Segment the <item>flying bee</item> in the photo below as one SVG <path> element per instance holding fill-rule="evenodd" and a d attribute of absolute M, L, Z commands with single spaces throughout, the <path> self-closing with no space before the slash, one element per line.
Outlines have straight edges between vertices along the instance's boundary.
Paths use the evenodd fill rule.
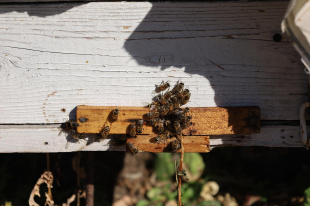
<path fill-rule="evenodd" d="M 136 125 L 132 122 L 129 126 L 129 135 L 131 138 L 135 138 L 136 136 Z"/>
<path fill-rule="evenodd" d="M 180 122 L 179 121 L 175 121 L 174 124 L 175 130 L 177 135 L 181 135 L 182 133 L 182 129 L 180 125 Z"/>
<path fill-rule="evenodd" d="M 119 113 L 119 109 L 114 109 L 112 112 L 112 113 L 111 117 L 113 121 L 116 121 L 118 118 Z"/>
<path fill-rule="evenodd" d="M 143 132 L 143 123 L 144 123 L 142 119 L 141 119 L 137 121 L 136 126 L 136 131 L 139 135 L 140 134 Z"/>
<path fill-rule="evenodd" d="M 154 112 L 150 112 L 146 114 L 147 118 L 151 119 L 156 118 L 158 118 L 160 116 L 159 112 L 155 111 Z"/>
<path fill-rule="evenodd" d="M 171 89 L 172 94 L 175 94 L 180 92 L 184 87 L 184 83 L 178 81 L 172 90 Z"/>
<path fill-rule="evenodd" d="M 157 136 L 156 139 L 156 143 L 161 144 L 159 143 L 164 143 L 168 140 L 167 139 L 164 134 L 161 134 Z"/>
<path fill-rule="evenodd" d="M 100 132 L 100 134 L 103 139 L 106 139 L 109 134 L 110 130 L 109 126 L 105 126 Z"/>
<path fill-rule="evenodd" d="M 168 81 L 167 82 L 161 81 L 163 82 L 159 85 L 155 85 L 156 89 L 155 87 L 155 92 L 158 93 L 165 90 L 170 87 L 170 85 Z"/>
<path fill-rule="evenodd" d="M 171 151 L 173 152 L 177 152 L 180 148 L 181 147 L 180 142 L 179 140 L 173 140 L 171 143 Z"/>
<path fill-rule="evenodd" d="M 139 151 L 140 150 L 131 143 L 129 142 L 126 144 L 128 149 L 130 149 L 128 150 L 134 154 L 137 154 Z"/>
<path fill-rule="evenodd" d="M 183 97 L 180 101 L 180 105 L 185 105 L 189 100 L 191 95 L 189 92 L 189 94 Z"/>

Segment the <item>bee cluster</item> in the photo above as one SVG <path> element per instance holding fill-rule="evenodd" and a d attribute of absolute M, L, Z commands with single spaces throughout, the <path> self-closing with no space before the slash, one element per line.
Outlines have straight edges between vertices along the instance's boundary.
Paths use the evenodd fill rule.
<path fill-rule="evenodd" d="M 113 144 L 118 145 L 125 144 L 128 138 L 135 138 L 137 134 L 143 133 L 143 127 L 144 123 L 153 127 L 154 132 L 158 135 L 154 138 L 154 142 L 158 144 L 166 144 L 168 139 L 171 139 L 164 150 L 168 152 L 177 152 L 181 147 L 180 139 L 182 134 L 182 130 L 188 128 L 191 124 L 191 120 L 192 118 L 189 113 L 189 108 L 180 108 L 189 101 L 191 94 L 189 90 L 184 87 L 184 83 L 178 81 L 170 91 L 170 83 L 168 82 L 163 82 L 159 85 L 155 85 L 155 89 L 154 93 L 158 93 L 153 99 L 152 103 L 148 105 L 149 112 L 144 115 L 143 118 L 136 121 L 133 121 L 128 125 L 126 135 L 122 135 L 115 138 Z M 119 114 L 120 113 L 119 109 L 113 109 L 110 113 L 100 132 L 101 139 L 106 139 L 110 132 L 110 126 L 106 124 L 110 121 L 110 124 L 118 120 Z M 66 122 L 62 125 L 62 129 L 68 132 L 76 139 L 84 138 L 84 135 L 77 133 L 77 127 L 80 125 L 75 121 L 71 120 Z M 127 143 L 127 148 L 133 153 L 138 153 L 139 149 L 131 143 Z"/>
<path fill-rule="evenodd" d="M 154 127 L 155 132 L 159 135 L 154 139 L 157 144 L 166 143 L 168 139 L 175 138 L 173 141 L 171 141 L 165 149 L 165 151 L 177 152 L 181 148 L 180 137 L 182 134 L 182 130 L 188 128 L 191 124 L 191 118 L 192 118 L 189 114 L 189 108 L 187 107 L 183 109 L 181 107 L 189 101 L 191 94 L 188 89 L 184 89 L 184 83 L 178 81 L 175 85 L 171 90 L 168 89 L 170 86 L 169 82 L 163 82 L 159 85 L 155 85 L 155 93 L 159 93 L 153 98 L 153 102 L 147 106 L 151 109 L 146 115 L 146 122 L 150 124 Z"/>

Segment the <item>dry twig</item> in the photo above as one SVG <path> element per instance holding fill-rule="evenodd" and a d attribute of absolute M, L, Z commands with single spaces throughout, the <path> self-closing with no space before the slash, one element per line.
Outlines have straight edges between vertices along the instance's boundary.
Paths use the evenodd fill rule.
<path fill-rule="evenodd" d="M 179 170 L 181 173 L 183 164 L 184 152 L 183 141 L 183 137 L 181 133 L 180 137 L 181 151 L 180 157 Z M 181 190 L 182 180 L 182 176 L 178 176 L 178 206 L 182 206 L 182 199 Z"/>
<path fill-rule="evenodd" d="M 35 196 L 39 196 L 40 198 L 40 185 L 44 183 L 47 185 L 48 189 L 52 188 L 53 178 L 53 176 L 51 172 L 49 171 L 47 171 L 43 173 L 36 183 L 30 195 L 28 203 L 29 203 L 29 206 L 38 206 L 40 205 L 36 203 L 34 199 Z M 50 195 L 47 193 L 45 193 L 46 199 L 45 205 L 52 206 L 54 206 L 54 202 L 52 199 L 51 195 Z"/>

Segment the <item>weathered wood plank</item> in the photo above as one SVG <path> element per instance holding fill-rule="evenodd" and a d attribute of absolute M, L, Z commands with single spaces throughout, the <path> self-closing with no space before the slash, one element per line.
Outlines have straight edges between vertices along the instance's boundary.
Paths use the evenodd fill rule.
<path fill-rule="evenodd" d="M 141 151 L 146 152 L 160 153 L 161 152 L 171 152 L 171 142 L 175 140 L 175 138 L 168 138 L 166 142 L 156 143 L 156 136 L 152 135 L 137 135 L 137 137 L 135 138 L 130 138 L 126 141 L 130 143 L 131 143 Z M 209 136 L 183 136 L 183 142 L 184 152 L 192 152 L 203 153 L 210 152 L 210 143 Z M 180 148 L 177 152 L 181 152 Z"/>
<path fill-rule="evenodd" d="M 94 141 L 94 138 L 99 136 L 93 135 L 87 135 L 87 138 L 83 139 L 78 142 L 71 138 L 67 138 L 67 134 L 63 133 L 59 135 L 59 124 L 54 125 L 4 125 L 0 126 L 0 153 L 21 152 L 61 152 L 84 151 L 126 151 L 125 145 L 119 146 L 113 146 L 111 139 L 107 139 L 100 142 Z M 229 146 L 253 146 L 276 147 L 305 147 L 300 139 L 299 126 L 263 126 L 261 129 L 261 133 L 255 134 L 220 136 L 210 136 L 210 148 Z"/>
<path fill-rule="evenodd" d="M 178 80 L 183 81 L 193 93 L 189 107 L 241 106 L 260 106 L 262 120 L 298 120 L 298 106 L 307 99 L 307 82 L 299 56 L 284 36 L 282 42 L 272 42 L 273 33 L 280 32 L 280 23 L 286 9 L 287 2 L 269 2 L 176 3 L 122 2 L 47 4 L 0 5 L 0 94 L 0 124 L 47 123 L 60 123 L 74 116 L 76 105 L 129 106 L 143 106 L 143 102 L 151 101 L 154 85 L 164 80 L 170 80 L 172 84 Z"/>
<path fill-rule="evenodd" d="M 260 130 L 260 111 L 258 107 L 211 107 L 207 108 L 190 108 L 189 116 L 192 116 L 192 126 L 182 131 L 184 135 L 213 135 L 236 134 L 243 134 L 258 133 Z M 148 108 L 138 107 L 115 107 L 93 106 L 77 106 L 77 121 L 79 125 L 77 128 L 78 133 L 100 133 L 104 126 L 109 126 L 110 130 L 109 134 L 124 134 L 128 133 L 128 126 L 133 122 L 135 122 L 140 119 L 149 120 L 146 116 L 146 113 L 150 112 Z M 143 126 L 144 130 L 142 134 L 154 134 L 153 127 L 145 122 Z M 113 109 L 119 109 L 119 115 L 117 121 L 112 121 L 110 116 Z M 86 118 L 87 122 L 80 122 L 80 118 Z"/>

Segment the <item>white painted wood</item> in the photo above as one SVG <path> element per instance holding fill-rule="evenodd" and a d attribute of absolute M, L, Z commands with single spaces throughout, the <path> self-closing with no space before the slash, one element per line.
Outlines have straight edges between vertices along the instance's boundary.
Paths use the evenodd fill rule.
<path fill-rule="evenodd" d="M 95 135 L 87 136 L 87 138 L 74 143 L 72 139 L 67 140 L 67 135 L 63 133 L 59 135 L 59 124 L 54 125 L 37 125 L 33 126 L 29 125 L 18 125 L 14 126 L 10 125 L 0 127 L 0 153 L 23 152 L 61 152 L 84 151 L 125 151 L 125 146 L 112 146 L 110 138 L 100 142 L 93 142 Z M 261 129 L 261 133 L 257 134 L 247 135 L 223 136 L 211 136 L 210 143 L 211 148 L 227 146 L 254 146 L 277 147 L 304 147 L 304 146 L 300 139 L 299 130 L 299 126 L 266 126 Z"/>
<path fill-rule="evenodd" d="M 86 139 L 82 139 L 78 141 L 69 136 L 65 133 L 60 133 L 59 126 L 61 126 L 57 124 L 55 125 L 18 125 L 14 126 L 10 125 L 2 125 L 0 128 L 0 153 L 23 152 L 28 152 L 32 153 L 37 152 L 61 152 L 84 151 L 105 151 L 109 150 L 114 151 L 125 151 L 125 146 L 114 146 L 110 144 L 111 139 L 108 139 L 100 141 L 94 141 L 95 135 L 88 135 Z"/>
<path fill-rule="evenodd" d="M 105 2 L 83 4 L 70 3 L 64 4 L 24 4 L 0 5 L 0 124 L 49 123 L 60 123 L 69 118 L 69 114 L 78 105 L 113 106 L 142 106 L 144 102 L 151 102 L 153 86 L 167 79 L 173 84 L 178 80 L 182 80 L 192 93 L 191 101 L 188 106 L 204 107 L 211 106 L 260 106 L 263 120 L 298 120 L 298 106 L 307 99 L 307 82 L 299 57 L 286 37 L 279 43 L 271 41 L 273 34 L 280 31 L 280 23 L 286 9 L 287 2 L 251 2 L 191 3 Z M 67 112 L 62 112 L 63 107 Z"/>
<path fill-rule="evenodd" d="M 94 3 L 83 4 L 70 3 L 66 4 L 32 4 L 0 5 L 0 123 L 59 123 L 68 118 L 69 114 L 77 105 L 118 106 L 142 106 L 144 102 L 151 101 L 154 85 L 164 80 L 170 80 L 172 84 L 181 79 L 192 92 L 192 98 L 188 106 L 204 107 L 209 106 L 261 106 L 262 119 L 275 120 L 298 120 L 298 109 L 300 104 L 307 99 L 307 82 L 299 57 L 286 37 L 278 43 L 272 41 L 273 34 L 280 31 L 280 23 L 288 2 L 256 2 L 190 3 L 106 2 Z M 63 107 L 67 112 L 62 112 Z"/>

